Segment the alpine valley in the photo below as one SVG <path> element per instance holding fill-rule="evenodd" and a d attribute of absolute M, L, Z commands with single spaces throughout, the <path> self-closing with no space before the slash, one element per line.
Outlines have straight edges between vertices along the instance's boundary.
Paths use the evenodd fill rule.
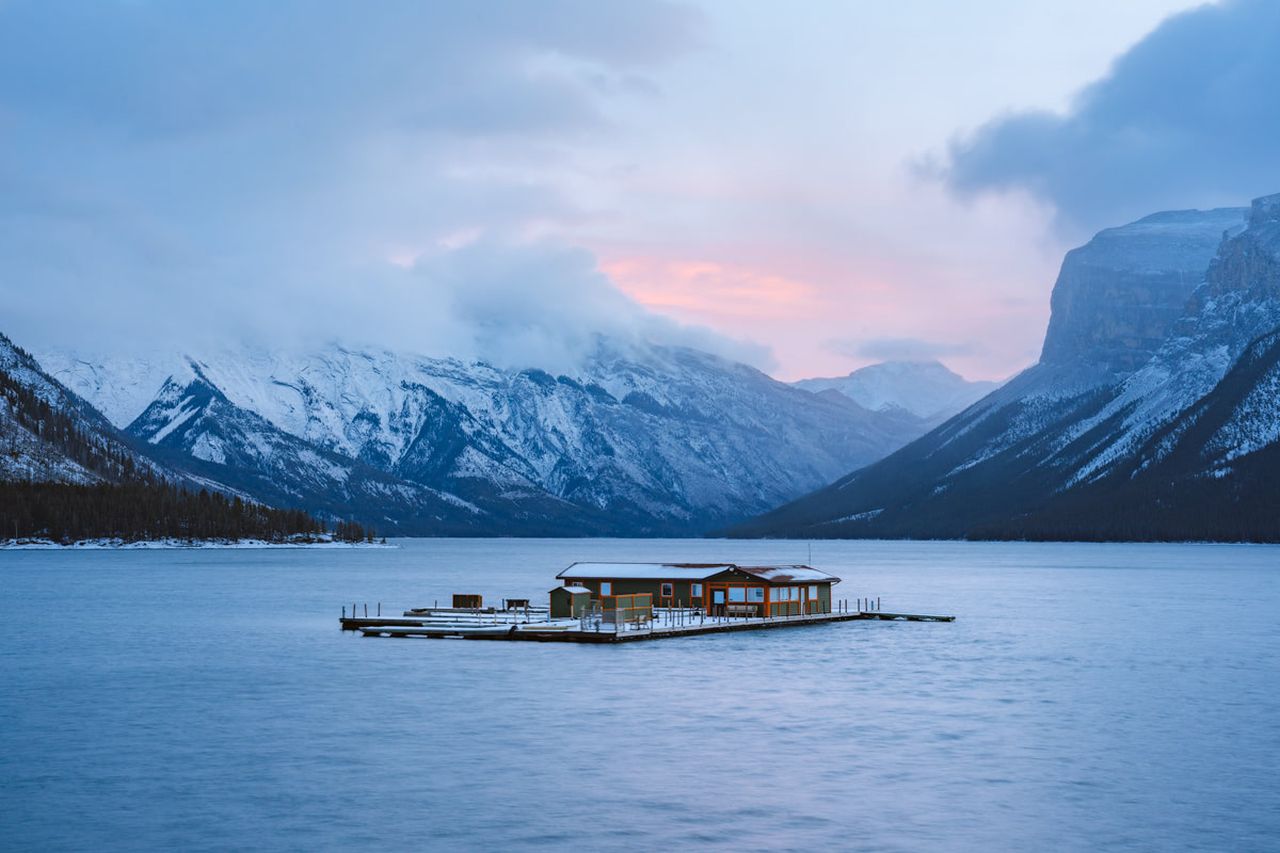
<path fill-rule="evenodd" d="M 1115 540 L 1280 540 L 1280 237 L 1280 194 L 1254 200 L 1251 208 L 1165 212 L 1102 233 L 1066 256 L 1052 296 L 1052 314 L 1039 363 L 932 431 L 879 462 L 853 472 L 825 488 L 733 529 L 740 536 L 1082 539 Z"/>
<path fill-rule="evenodd" d="M 26 373 L 101 431 L 159 470 L 270 506 L 304 509 L 322 518 L 357 520 L 384 535 L 697 535 L 767 510 L 884 456 L 936 423 L 899 408 L 873 412 L 837 392 L 811 393 L 774 380 L 752 368 L 692 349 L 628 344 L 625 348 L 603 339 L 573 376 L 334 344 L 303 352 L 236 349 L 145 358 L 97 357 L 82 352 L 50 351 L 24 361 Z"/>

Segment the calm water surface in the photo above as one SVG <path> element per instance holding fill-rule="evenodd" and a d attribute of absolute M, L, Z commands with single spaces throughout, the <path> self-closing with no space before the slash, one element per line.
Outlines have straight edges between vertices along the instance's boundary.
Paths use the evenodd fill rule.
<path fill-rule="evenodd" d="M 295 850 L 366 846 L 387 849 L 660 849 L 672 847 L 886 850 L 1280 850 L 1280 549 L 1257 546 L 814 543 L 812 561 L 844 578 L 838 596 L 881 595 L 885 609 L 955 613 L 956 624 L 855 623 L 606 647 L 364 638 L 336 630 L 342 603 L 381 601 L 397 610 L 466 592 L 543 599 L 556 571 L 576 559 L 806 561 L 803 542 L 411 540 L 392 550 L 0 552 L 0 580 L 8 622 L 0 654 L 0 847 L 11 849 Z"/>

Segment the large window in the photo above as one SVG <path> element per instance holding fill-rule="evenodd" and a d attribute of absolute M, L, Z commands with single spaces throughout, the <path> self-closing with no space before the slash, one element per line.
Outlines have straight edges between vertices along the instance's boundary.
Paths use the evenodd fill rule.
<path fill-rule="evenodd" d="M 691 597 L 696 598 L 701 598 L 703 594 L 702 589 L 702 583 L 691 583 Z"/>
<path fill-rule="evenodd" d="M 661 596 L 664 597 L 669 598 L 673 596 L 673 584 L 669 582 L 665 582 L 661 584 Z"/>
<path fill-rule="evenodd" d="M 612 586 L 611 582 L 603 581 L 600 586 L 600 594 L 603 596 L 608 596 L 612 595 Z"/>
<path fill-rule="evenodd" d="M 747 601 L 752 602 L 764 602 L 764 587 L 751 587 L 747 589 Z"/>
<path fill-rule="evenodd" d="M 743 587 L 730 587 L 728 591 L 729 593 L 729 601 L 741 603 L 746 601 L 746 589 Z"/>
<path fill-rule="evenodd" d="M 818 585 L 811 585 L 808 589 L 808 595 L 811 600 L 817 600 L 819 597 Z"/>

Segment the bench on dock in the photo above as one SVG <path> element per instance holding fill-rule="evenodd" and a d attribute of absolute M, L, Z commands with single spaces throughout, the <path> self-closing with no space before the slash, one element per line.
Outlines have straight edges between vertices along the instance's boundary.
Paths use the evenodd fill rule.
<path fill-rule="evenodd" d="M 753 604 L 728 604 L 726 607 L 726 612 L 728 616 L 734 616 L 753 617 L 757 615 L 758 611 L 757 605 Z"/>

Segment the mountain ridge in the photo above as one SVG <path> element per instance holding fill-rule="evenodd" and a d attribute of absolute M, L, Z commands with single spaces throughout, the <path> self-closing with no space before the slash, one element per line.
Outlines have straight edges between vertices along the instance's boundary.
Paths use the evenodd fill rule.
<path fill-rule="evenodd" d="M 125 402 L 149 397 L 132 385 L 165 372 L 165 385 L 124 428 L 173 460 L 269 498 L 329 512 L 350 512 L 361 494 L 383 494 L 376 517 L 357 518 L 389 532 L 530 535 L 695 535 L 763 510 L 829 480 L 850 466 L 878 458 L 929 426 L 907 412 L 872 412 L 843 397 L 816 395 L 779 383 L 757 370 L 698 350 L 678 347 L 622 348 L 603 342 L 577 372 L 555 376 L 535 368 L 516 369 L 336 344 L 309 350 L 230 350 L 169 356 L 169 370 L 157 358 L 143 364 L 54 351 L 41 356 L 68 385 L 110 404 L 120 420 L 132 413 Z M 412 506 L 420 499 L 438 510 L 419 514 Z"/>

